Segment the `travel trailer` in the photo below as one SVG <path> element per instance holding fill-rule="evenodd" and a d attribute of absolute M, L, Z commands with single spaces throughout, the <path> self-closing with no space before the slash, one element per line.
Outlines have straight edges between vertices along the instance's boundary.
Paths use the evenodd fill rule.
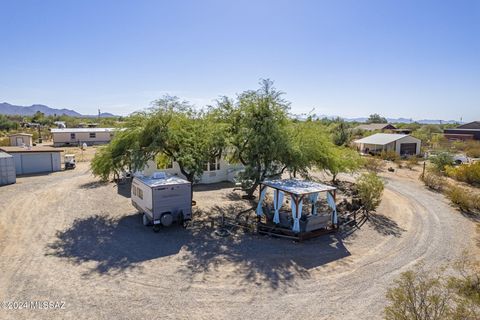
<path fill-rule="evenodd" d="M 131 199 L 133 206 L 139 210 L 143 215 L 143 225 L 148 226 L 153 225 L 153 231 L 158 232 L 161 226 L 167 227 L 176 222 L 183 226 L 187 221 L 191 220 L 192 214 L 192 187 L 189 181 L 173 176 L 168 176 L 163 172 L 155 172 L 151 177 L 137 176 L 132 180 L 131 194 Z"/>

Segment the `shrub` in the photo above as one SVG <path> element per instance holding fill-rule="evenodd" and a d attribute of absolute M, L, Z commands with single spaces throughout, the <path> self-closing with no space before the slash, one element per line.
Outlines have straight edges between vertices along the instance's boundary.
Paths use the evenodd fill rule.
<path fill-rule="evenodd" d="M 434 166 L 435 169 L 440 172 L 444 172 L 445 171 L 445 167 L 452 164 L 454 160 L 452 155 L 447 152 L 443 152 L 431 158 L 431 161 Z"/>
<path fill-rule="evenodd" d="M 469 141 L 465 149 L 466 155 L 469 157 L 476 158 L 480 158 L 480 142 L 476 141 Z"/>
<path fill-rule="evenodd" d="M 382 171 L 385 165 L 383 161 L 374 157 L 367 157 L 364 163 L 364 167 L 369 171 L 375 172 L 377 173 L 381 171 Z"/>
<path fill-rule="evenodd" d="M 409 156 L 405 164 L 406 167 L 411 170 L 417 165 L 418 165 L 418 158 L 415 156 Z"/>
<path fill-rule="evenodd" d="M 428 188 L 429 188 L 436 191 L 442 191 L 444 188 L 446 184 L 446 179 L 431 171 L 427 171 L 424 173 L 425 174 L 420 176 L 420 178 Z"/>
<path fill-rule="evenodd" d="M 388 150 L 390 151 L 382 151 L 379 155 L 379 157 L 383 160 L 392 161 L 394 162 L 399 160 L 400 158 L 399 154 L 392 150 Z"/>
<path fill-rule="evenodd" d="M 480 161 L 472 164 L 463 164 L 456 167 L 448 166 L 446 168 L 446 174 L 453 179 L 471 184 L 480 184 Z"/>
<path fill-rule="evenodd" d="M 446 191 L 446 195 L 452 203 L 456 206 L 461 210 L 465 212 L 469 212 L 471 213 L 478 210 L 479 205 L 478 204 L 479 197 L 476 195 L 471 193 L 468 189 L 454 185 L 450 185 Z"/>
<path fill-rule="evenodd" d="M 426 320 L 441 320 L 479 319 L 480 313 L 479 274 L 480 266 L 478 262 L 468 258 L 465 253 L 463 258 L 456 262 L 453 267 L 457 271 L 454 276 L 447 276 L 444 268 L 432 271 L 426 269 L 422 264 L 418 265 L 412 270 L 402 273 L 395 282 L 395 286 L 387 290 L 388 305 L 384 309 L 386 320 L 405 320 L 409 319 Z"/>
<path fill-rule="evenodd" d="M 360 176 L 357 180 L 356 185 L 356 189 L 360 200 L 366 212 L 373 211 L 377 208 L 380 203 L 384 188 L 384 182 L 379 178 L 377 174 L 372 172 L 373 173 L 365 173 Z"/>
<path fill-rule="evenodd" d="M 0 138 L 0 146 L 9 146 L 10 142 L 9 144 L 9 139 L 8 137 L 6 138 Z"/>

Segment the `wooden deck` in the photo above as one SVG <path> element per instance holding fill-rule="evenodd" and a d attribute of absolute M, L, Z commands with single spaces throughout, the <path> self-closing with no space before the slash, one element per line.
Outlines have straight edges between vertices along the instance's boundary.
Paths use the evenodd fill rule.
<path fill-rule="evenodd" d="M 335 228 L 330 228 L 318 229 L 313 231 L 307 232 L 294 233 L 291 229 L 280 227 L 273 224 L 266 224 L 262 222 L 257 222 L 257 233 L 277 237 L 286 238 L 301 242 L 302 241 L 318 237 L 327 234 L 333 233 L 338 230 Z"/>

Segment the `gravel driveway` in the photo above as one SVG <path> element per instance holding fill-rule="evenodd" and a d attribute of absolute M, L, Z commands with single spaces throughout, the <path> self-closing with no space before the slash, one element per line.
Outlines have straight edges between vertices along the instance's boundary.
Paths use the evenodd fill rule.
<path fill-rule="evenodd" d="M 459 257 L 463 249 L 475 247 L 475 225 L 450 207 L 441 195 L 427 191 L 416 181 L 392 175 L 386 177 L 388 184 L 381 207 L 371 220 L 351 235 L 336 234 L 298 244 L 287 240 L 247 235 L 219 239 L 211 230 L 197 227 L 186 230 L 174 227 L 155 233 L 143 226 L 129 199 L 118 194 L 114 185 L 97 183 L 83 162 L 76 170 L 41 176 L 18 178 L 15 185 L 0 187 L 0 301 L 60 301 L 65 303 L 61 309 L 24 310 L 0 310 L 0 319 L 144 319 L 148 318 L 177 319 L 285 319 L 380 319 L 385 302 L 385 290 L 399 274 L 422 260 L 429 268 Z M 229 210 L 232 206 L 239 207 L 238 197 L 228 188 L 213 190 L 199 188 L 194 195 L 202 211 Z"/>

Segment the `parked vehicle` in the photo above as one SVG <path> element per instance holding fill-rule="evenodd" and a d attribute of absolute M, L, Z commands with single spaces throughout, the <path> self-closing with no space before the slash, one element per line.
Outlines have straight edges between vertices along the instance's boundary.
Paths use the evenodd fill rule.
<path fill-rule="evenodd" d="M 64 160 L 65 170 L 74 169 L 75 169 L 76 165 L 75 154 L 65 154 L 64 156 Z"/>
<path fill-rule="evenodd" d="M 139 210 L 143 215 L 143 225 L 148 226 L 153 225 L 153 231 L 158 232 L 161 226 L 167 227 L 176 222 L 184 227 L 192 217 L 192 186 L 190 182 L 175 176 L 166 176 L 164 172 L 156 172 L 150 177 L 137 176 L 133 178 L 131 192 L 131 199 L 133 206 Z"/>
<path fill-rule="evenodd" d="M 469 158 L 465 155 L 461 154 L 457 154 L 453 156 L 453 160 L 455 164 L 459 165 L 462 164 L 466 164 L 470 162 Z"/>

